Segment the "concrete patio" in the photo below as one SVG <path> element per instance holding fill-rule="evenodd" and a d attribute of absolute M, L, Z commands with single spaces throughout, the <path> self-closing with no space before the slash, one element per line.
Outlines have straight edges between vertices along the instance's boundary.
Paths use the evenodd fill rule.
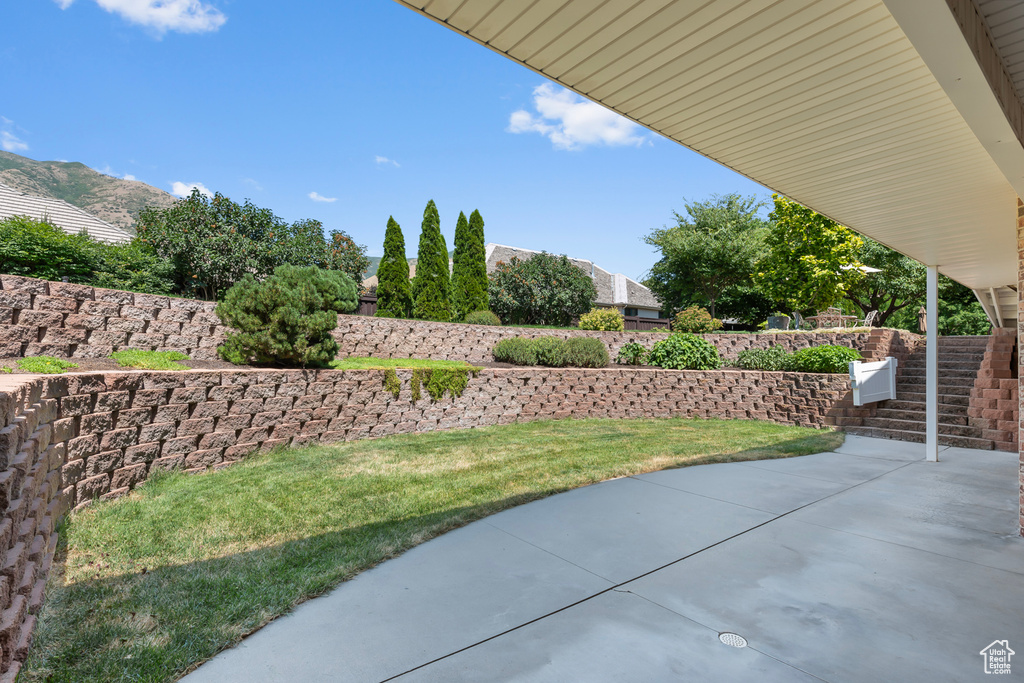
<path fill-rule="evenodd" d="M 1017 535 L 1017 454 L 940 447 L 940 463 L 925 463 L 921 444 L 849 436 L 839 451 L 783 460 L 701 466 L 613 480 L 512 509 L 432 540 L 299 607 L 185 677 L 189 683 L 280 681 L 922 681 L 968 681 L 984 679 L 982 649 L 997 639 L 1024 648 L 1024 540 Z M 721 632 L 739 633 L 749 646 L 732 648 L 718 639 Z M 1011 662 L 1015 674 L 1024 677 L 1024 653 Z"/>

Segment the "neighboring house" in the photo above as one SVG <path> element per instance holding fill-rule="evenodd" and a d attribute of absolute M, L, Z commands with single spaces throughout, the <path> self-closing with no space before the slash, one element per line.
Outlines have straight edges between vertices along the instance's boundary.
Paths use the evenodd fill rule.
<path fill-rule="evenodd" d="M 597 266 L 589 260 L 570 258 L 571 263 L 593 278 L 597 296 L 595 303 L 598 307 L 614 308 L 624 315 L 656 319 L 660 317 L 661 303 L 648 288 L 620 273 L 611 273 Z M 509 262 L 513 256 L 525 260 L 541 252 L 492 243 L 488 243 L 485 248 L 487 269 L 488 273 L 493 272 L 499 262 Z"/>
<path fill-rule="evenodd" d="M 62 200 L 29 195 L 6 185 L 0 184 L 0 220 L 16 216 L 26 216 L 35 220 L 44 220 L 60 228 L 70 234 L 86 233 L 97 240 L 110 243 L 120 243 L 129 242 L 133 236 L 123 229 L 106 222 Z"/>

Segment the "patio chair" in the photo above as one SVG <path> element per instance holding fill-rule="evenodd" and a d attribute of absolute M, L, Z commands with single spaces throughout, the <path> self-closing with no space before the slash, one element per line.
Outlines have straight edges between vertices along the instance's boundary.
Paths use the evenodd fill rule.
<path fill-rule="evenodd" d="M 856 326 L 873 327 L 875 323 L 875 321 L 879 314 L 879 311 L 875 310 L 870 310 L 865 316 L 863 320 L 856 321 Z"/>

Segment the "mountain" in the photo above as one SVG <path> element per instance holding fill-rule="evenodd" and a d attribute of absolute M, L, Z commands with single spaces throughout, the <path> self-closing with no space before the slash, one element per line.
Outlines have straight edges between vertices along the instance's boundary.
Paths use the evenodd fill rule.
<path fill-rule="evenodd" d="M 125 180 L 102 174 L 79 162 L 37 161 L 12 153 L 0 151 L 0 182 L 28 194 L 60 199 L 80 208 L 97 217 L 112 224 L 129 230 L 134 233 L 134 224 L 140 210 L 146 206 L 169 207 L 177 199 L 168 193 L 139 181 Z"/>
<path fill-rule="evenodd" d="M 367 256 L 370 264 L 367 270 L 364 274 L 364 279 L 376 276 L 382 256 Z M 417 257 L 407 258 L 408 263 L 413 267 L 417 264 Z M 454 256 L 454 249 L 448 251 L 450 259 Z"/>

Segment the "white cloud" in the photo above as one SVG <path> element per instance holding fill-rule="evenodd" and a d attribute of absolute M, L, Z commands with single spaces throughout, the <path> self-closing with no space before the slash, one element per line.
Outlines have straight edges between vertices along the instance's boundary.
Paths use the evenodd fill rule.
<path fill-rule="evenodd" d="M 507 131 L 513 133 L 538 133 L 549 138 L 556 149 L 575 150 L 592 145 L 625 146 L 638 146 L 645 142 L 640 126 L 596 103 L 584 99 L 568 90 L 545 83 L 535 88 L 533 92 L 534 105 L 537 115 L 521 109 L 511 114 Z"/>
<path fill-rule="evenodd" d="M 396 167 L 400 167 L 400 164 L 398 162 L 388 158 L 384 156 L 376 155 L 375 158 L 375 163 L 379 165 L 386 165 L 390 164 Z"/>
<path fill-rule="evenodd" d="M 154 30 L 161 35 L 169 30 L 184 33 L 198 33 L 215 31 L 223 25 L 228 18 L 219 9 L 200 0 L 94 0 L 100 7 L 108 12 L 117 14 L 128 21 Z M 69 7 L 75 0 L 55 0 L 62 10 Z"/>
<path fill-rule="evenodd" d="M 308 194 L 308 197 L 312 200 L 318 202 L 322 202 L 331 203 L 337 201 L 337 197 L 333 198 L 323 196 L 318 193 L 314 191 Z"/>
<path fill-rule="evenodd" d="M 130 174 L 125 174 L 125 175 L 121 177 L 125 180 L 132 181 L 136 181 L 137 179 L 134 175 Z"/>
<path fill-rule="evenodd" d="M 10 132 L 5 130 L 6 131 L 0 131 L 0 145 L 5 151 L 14 153 L 26 151 L 29 149 L 29 145 Z"/>
<path fill-rule="evenodd" d="M 180 198 L 184 198 L 190 196 L 193 189 L 197 189 L 203 195 L 212 199 L 215 194 L 202 184 L 197 182 L 187 183 L 176 181 L 172 183 L 171 194 Z"/>

